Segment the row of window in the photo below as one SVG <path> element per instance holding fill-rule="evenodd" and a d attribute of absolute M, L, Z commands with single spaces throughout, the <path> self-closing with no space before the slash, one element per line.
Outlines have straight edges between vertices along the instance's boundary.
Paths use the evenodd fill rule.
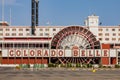
<path fill-rule="evenodd" d="M 44 36 L 42 35 L 49 36 L 51 34 L 48 33 L 43 33 L 45 34 L 41 33 L 40 32 L 39 36 Z M 16 33 L 12 33 L 11 35 L 14 36 L 18 35 Z M 10 36 L 10 35 L 10 33 L 6 33 L 5 36 Z M 19 33 L 18 36 L 23 36 L 23 33 Z M 27 33 L 26 36 L 30 36 L 30 33 Z M 0 33 L 0 36 L 3 36 L 3 33 Z M 53 33 L 54 36 L 56 33 Z"/>
<path fill-rule="evenodd" d="M 45 31 L 49 31 L 51 29 L 47 28 L 46 27 Z M 42 27 L 40 30 L 39 28 L 39 31 L 43 31 Z M 54 31 L 56 31 L 55 27 L 53 30 Z"/>
<path fill-rule="evenodd" d="M 117 30 L 117 29 L 114 28 L 110 29 L 106 28 L 105 30 L 108 31 L 112 31 L 110 30 L 115 31 Z M 104 29 L 103 28 L 99 28 L 98 31 L 103 31 Z M 16 31 L 18 29 L 14 28 L 13 27 L 12 31 Z M 45 29 L 41 28 L 40 27 L 39 31 L 43 31 Z M 49 31 L 51 29 L 47 28 L 46 27 L 45 31 Z M 10 28 L 6 28 L 6 31 L 10 31 Z M 21 29 L 20 27 L 19 31 L 23 31 L 22 27 Z M 56 31 L 56 28 L 53 28 L 53 31 Z M 30 31 L 30 29 L 26 29 L 26 31 Z M 3 31 L 3 29 L 0 29 L 0 31 Z M 119 28 L 118 31 L 120 31 L 120 30 Z"/>
<path fill-rule="evenodd" d="M 14 28 L 13 27 L 12 31 L 16 31 L 18 29 Z M 45 31 L 49 31 L 51 29 L 47 28 L 46 27 Z M 8 28 L 6 28 L 6 31 L 10 31 L 10 29 Z M 23 31 L 22 27 L 20 30 L 19 28 L 19 31 Z M 40 30 L 39 28 L 39 31 L 43 31 L 42 27 Z M 55 27 L 54 29 L 53 27 L 53 31 L 56 31 Z M 26 29 L 26 31 L 30 31 L 30 29 Z M 0 31 L 3 31 L 3 29 L 0 29 Z"/>
<path fill-rule="evenodd" d="M 22 44 L 18 43 L 6 43 L 4 44 L 0 43 L 0 47 L 4 46 L 2 47 L 7 48 L 49 48 L 49 44 L 47 43 L 36 43 L 38 44 L 32 43 L 23 43 L 25 44 L 21 43 Z"/>
<path fill-rule="evenodd" d="M 105 41 L 109 41 L 111 39 L 109 38 L 105 38 Z M 117 39 L 117 38 L 112 38 L 112 41 L 116 41 Z M 102 39 L 104 38 L 99 38 L 100 41 L 104 40 Z M 120 38 L 119 39 L 118 37 L 118 41 L 120 41 Z"/>
<path fill-rule="evenodd" d="M 106 28 L 106 29 L 99 28 L 98 31 L 104 31 L 102 30 L 111 31 L 116 31 L 116 29 L 115 28 L 110 29 Z M 119 32 L 120 30 L 120 29 L 117 29 Z"/>
<path fill-rule="evenodd" d="M 110 36 L 110 33 L 104 33 L 105 36 Z M 98 36 L 103 36 L 103 33 L 99 33 Z M 117 34 L 115 33 L 113 33 L 112 36 L 116 36 Z M 120 33 L 118 33 L 118 37 L 119 35 L 120 37 Z"/>
<path fill-rule="evenodd" d="M 110 29 L 106 28 L 107 29 L 99 28 L 98 31 L 104 31 L 102 30 L 110 31 L 108 30 L 112 31 L 110 30 L 115 31 L 116 31 L 116 29 L 114 28 Z M 14 28 L 13 27 L 12 31 L 16 31 L 18 29 Z M 40 27 L 39 31 L 43 31 L 45 29 L 41 28 Z M 10 31 L 10 28 L 6 28 L 6 31 Z M 45 31 L 49 31 L 49 28 L 46 28 Z M 23 31 L 22 27 L 21 29 L 20 27 L 19 31 Z M 56 31 L 56 28 L 53 28 L 53 31 Z M 29 31 L 31 29 L 26 29 L 26 31 Z M 0 31 L 3 31 L 3 29 L 0 29 Z M 120 30 L 120 29 L 118 29 L 119 32 Z"/>
<path fill-rule="evenodd" d="M 16 31 L 18 29 L 14 28 L 13 27 L 12 31 Z M 10 29 L 8 28 L 6 28 L 6 31 L 10 31 Z M 19 29 L 19 31 L 23 31 L 23 29 Z M 30 31 L 30 29 L 26 29 L 26 31 Z"/>

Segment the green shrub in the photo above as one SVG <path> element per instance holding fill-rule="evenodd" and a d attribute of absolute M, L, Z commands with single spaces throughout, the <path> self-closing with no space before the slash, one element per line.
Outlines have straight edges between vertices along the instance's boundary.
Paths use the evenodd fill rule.
<path fill-rule="evenodd" d="M 113 68 L 110 66 L 108 66 L 108 68 Z"/>
<path fill-rule="evenodd" d="M 120 68 L 120 65 L 116 64 L 115 67 L 116 68 Z"/>
<path fill-rule="evenodd" d="M 76 66 L 78 68 L 82 67 L 81 66 L 81 64 L 77 63 Z"/>
<path fill-rule="evenodd" d="M 20 66 L 18 66 L 14 67 L 18 70 L 20 70 Z"/>
<path fill-rule="evenodd" d="M 87 68 L 87 64 L 83 64 L 82 67 L 83 68 Z"/>
<path fill-rule="evenodd" d="M 65 64 L 61 64 L 61 67 L 65 67 Z"/>
<path fill-rule="evenodd" d="M 58 67 L 60 65 L 58 64 L 50 63 L 49 62 L 48 67 Z"/>
<path fill-rule="evenodd" d="M 52 63 L 48 64 L 48 67 L 54 67 L 54 65 L 55 64 Z"/>
<path fill-rule="evenodd" d="M 72 66 L 72 64 L 71 63 L 67 63 L 67 68 L 73 67 Z"/>
<path fill-rule="evenodd" d="M 107 68 L 107 66 L 103 66 L 103 68 Z"/>
<path fill-rule="evenodd" d="M 92 64 L 87 64 L 87 68 L 92 68 Z"/>
<path fill-rule="evenodd" d="M 99 68 L 103 68 L 103 64 L 102 66 L 100 63 Z"/>

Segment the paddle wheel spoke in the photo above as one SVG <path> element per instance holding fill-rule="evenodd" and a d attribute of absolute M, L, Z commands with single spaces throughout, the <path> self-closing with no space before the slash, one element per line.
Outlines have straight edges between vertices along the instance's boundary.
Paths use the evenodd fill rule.
<path fill-rule="evenodd" d="M 73 50 L 74 48 L 77 49 L 91 49 L 100 48 L 100 44 L 96 39 L 95 37 L 89 30 L 79 26 L 73 26 L 65 28 L 55 35 L 52 41 L 51 45 L 52 47 L 50 48 L 57 49 L 66 49 Z M 67 57 L 69 58 L 64 57 L 60 58 L 58 57 L 59 62 L 63 64 L 70 63 L 74 64 L 79 63 L 83 64 L 85 63 L 89 64 L 90 63 L 95 63 L 94 58 L 77 57 Z"/>

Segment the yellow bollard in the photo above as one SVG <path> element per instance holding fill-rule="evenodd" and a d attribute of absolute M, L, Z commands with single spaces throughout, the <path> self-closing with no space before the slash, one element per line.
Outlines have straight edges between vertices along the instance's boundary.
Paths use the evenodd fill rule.
<path fill-rule="evenodd" d="M 75 70 L 73 67 L 72 70 Z"/>
<path fill-rule="evenodd" d="M 93 68 L 92 72 L 96 72 L 95 68 L 94 70 Z"/>

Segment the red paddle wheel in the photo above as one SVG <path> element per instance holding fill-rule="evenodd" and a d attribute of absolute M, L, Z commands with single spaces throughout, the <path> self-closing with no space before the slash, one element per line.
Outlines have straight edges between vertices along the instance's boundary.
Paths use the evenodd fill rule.
<path fill-rule="evenodd" d="M 97 40 L 94 35 L 95 34 L 93 34 L 86 28 L 78 26 L 69 26 L 71 27 L 67 27 L 65 28 L 55 35 L 51 43 L 51 48 L 54 49 L 100 49 L 100 44 L 98 40 L 97 42 Z M 62 57 L 55 59 L 54 57 L 53 62 L 58 63 L 89 63 L 93 64 L 94 63 L 95 65 L 97 58 L 93 58 L 81 57 Z"/>

